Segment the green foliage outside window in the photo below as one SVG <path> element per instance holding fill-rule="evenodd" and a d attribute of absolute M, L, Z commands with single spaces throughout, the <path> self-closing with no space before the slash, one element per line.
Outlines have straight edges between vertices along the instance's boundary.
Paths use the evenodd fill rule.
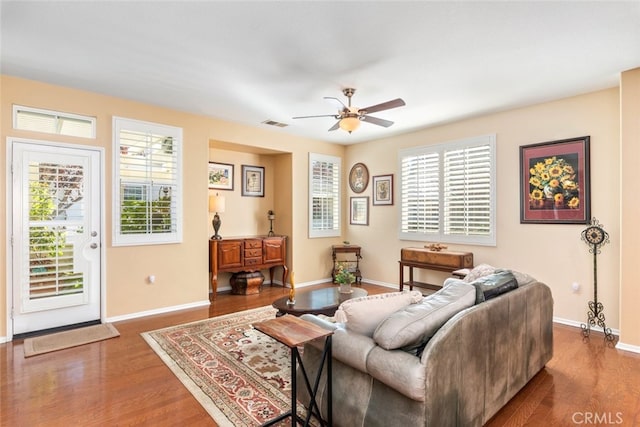
<path fill-rule="evenodd" d="M 63 254 L 62 249 L 66 244 L 65 232 L 53 230 L 46 226 L 30 227 L 29 240 L 31 249 L 30 253 L 32 263 L 39 264 L 45 263 L 47 259 L 54 258 Z M 47 184 L 42 182 L 32 182 L 30 185 L 30 221 L 45 221 L 52 220 L 55 212 L 55 205 Z"/>
<path fill-rule="evenodd" d="M 171 197 L 165 197 L 152 202 L 136 200 L 126 200 L 122 202 L 121 219 L 121 234 L 127 234 L 162 233 L 167 233 L 171 232 Z"/>

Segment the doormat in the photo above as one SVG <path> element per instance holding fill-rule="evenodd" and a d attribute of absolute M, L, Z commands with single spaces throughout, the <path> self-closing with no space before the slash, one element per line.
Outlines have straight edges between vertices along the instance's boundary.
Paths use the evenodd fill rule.
<path fill-rule="evenodd" d="M 111 338 L 118 337 L 120 334 L 112 324 L 107 323 L 80 328 L 32 338 L 26 338 L 24 341 L 24 351 L 25 357 L 31 357 L 37 355 L 74 347 Z"/>

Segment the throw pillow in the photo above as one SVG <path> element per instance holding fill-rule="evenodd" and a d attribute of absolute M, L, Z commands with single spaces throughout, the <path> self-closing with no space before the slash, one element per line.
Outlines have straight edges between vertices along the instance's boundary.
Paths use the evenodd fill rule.
<path fill-rule="evenodd" d="M 476 304 L 496 297 L 511 290 L 518 288 L 518 283 L 514 275 L 508 271 L 501 271 L 499 272 L 482 277 L 472 282 L 476 289 Z"/>
<path fill-rule="evenodd" d="M 379 323 L 392 313 L 411 304 L 414 304 L 422 300 L 423 297 L 420 291 L 405 291 L 380 294 L 351 299 L 342 303 L 337 310 L 334 316 L 336 322 L 345 323 L 345 328 L 350 331 L 371 337 Z"/>
<path fill-rule="evenodd" d="M 479 278 L 486 276 L 495 272 L 496 268 L 490 265 L 486 264 L 480 264 L 472 269 L 469 274 L 466 275 L 463 280 L 465 282 L 470 283 Z"/>
<path fill-rule="evenodd" d="M 514 270 L 507 270 L 505 271 L 510 271 L 515 277 L 519 287 L 522 286 L 532 283 L 536 281 L 536 279 L 530 275 Z"/>
<path fill-rule="evenodd" d="M 373 338 L 379 346 L 387 350 L 401 349 L 415 353 L 418 348 L 422 348 L 425 344 L 437 331 L 446 322 L 457 313 L 475 304 L 476 291 L 473 285 L 460 281 L 456 281 L 424 298 L 421 303 L 408 306 L 392 314 L 380 323 L 373 334 Z"/>

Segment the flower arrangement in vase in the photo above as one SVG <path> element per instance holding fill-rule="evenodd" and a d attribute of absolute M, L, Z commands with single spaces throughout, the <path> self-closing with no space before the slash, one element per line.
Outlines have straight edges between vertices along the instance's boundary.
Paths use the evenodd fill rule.
<path fill-rule="evenodd" d="M 530 169 L 530 177 L 529 181 L 530 189 L 530 207 L 533 209 L 578 209 L 580 205 L 580 189 L 576 180 L 576 172 L 574 166 L 566 159 L 561 157 L 554 156 L 546 158 L 540 158 Z"/>
<path fill-rule="evenodd" d="M 350 293 L 354 291 L 350 287 L 355 281 L 355 275 L 346 267 L 344 263 L 338 263 L 335 275 L 335 280 L 340 286 L 339 293 Z"/>

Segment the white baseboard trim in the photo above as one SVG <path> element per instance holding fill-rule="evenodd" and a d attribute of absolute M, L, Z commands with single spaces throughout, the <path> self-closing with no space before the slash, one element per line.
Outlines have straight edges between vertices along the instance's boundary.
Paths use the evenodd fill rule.
<path fill-rule="evenodd" d="M 554 316 L 553 318 L 553 322 L 570 326 L 575 327 L 581 329 L 581 325 L 585 323 L 573 320 L 556 317 Z M 592 326 L 591 328 L 592 330 L 604 333 L 604 330 L 600 327 L 596 326 Z M 611 331 L 613 335 L 619 336 L 620 334 L 618 329 L 613 329 L 612 327 Z"/>
<path fill-rule="evenodd" d="M 5 336 L 1 337 L 0 338 L 0 344 L 9 342 L 8 338 Z"/>
<path fill-rule="evenodd" d="M 324 284 L 331 281 L 331 277 L 327 277 L 327 278 L 314 281 L 299 283 L 295 284 L 296 289 L 320 284 Z M 394 283 L 389 283 L 377 281 L 370 280 L 363 277 L 362 281 L 371 284 L 377 285 L 394 289 L 398 291 L 398 285 Z M 281 285 L 282 282 L 274 281 L 275 284 Z M 290 284 L 288 282 L 285 286 L 286 288 L 290 288 Z"/>
<path fill-rule="evenodd" d="M 618 340 L 618 341 L 615 347 L 617 349 L 636 353 L 640 353 L 640 346 L 632 345 L 623 343 Z M 585 323 L 561 318 L 554 317 L 553 322 L 575 327 L 576 327 L 581 329 L 581 325 Z M 613 335 L 620 336 L 619 330 L 611 328 L 613 329 L 611 331 Z M 592 327 L 593 330 L 603 333 L 603 329 L 600 327 Z"/>
<path fill-rule="evenodd" d="M 173 306 L 139 312 L 123 315 L 104 318 L 106 322 L 115 322 L 134 319 L 153 315 L 162 314 L 187 309 L 203 307 L 211 305 L 208 299 L 206 300 Z"/>
<path fill-rule="evenodd" d="M 312 281 L 308 282 L 296 283 L 295 284 L 296 289 L 315 285 L 319 284 L 323 284 L 328 282 L 332 282 L 330 276 L 329 278 Z M 286 287 L 290 288 L 291 284 L 287 282 Z"/>
<path fill-rule="evenodd" d="M 617 349 L 636 353 L 640 354 L 640 346 L 637 346 L 623 343 L 619 341 L 618 342 L 615 347 Z"/>
<path fill-rule="evenodd" d="M 321 284 L 329 282 L 332 278 L 328 278 L 326 279 L 322 279 L 315 281 L 307 282 L 295 283 L 295 288 L 297 289 L 306 287 L 314 285 Z M 286 283 L 284 286 L 281 281 L 278 281 L 274 280 L 274 285 L 286 287 L 284 288 L 291 288 L 290 283 Z M 268 284 L 265 281 L 265 285 Z"/>
<path fill-rule="evenodd" d="M 385 287 L 391 288 L 396 291 L 400 290 L 397 283 L 390 283 L 377 281 L 369 279 L 363 278 L 362 281 L 367 283 Z"/>

